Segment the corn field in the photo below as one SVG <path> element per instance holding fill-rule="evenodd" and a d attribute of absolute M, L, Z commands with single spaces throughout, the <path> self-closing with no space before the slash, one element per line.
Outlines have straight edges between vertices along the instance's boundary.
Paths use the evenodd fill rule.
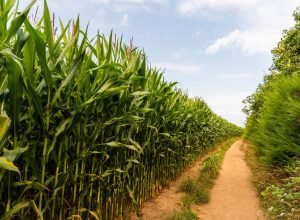
<path fill-rule="evenodd" d="M 98 33 L 93 39 L 87 36 L 88 28 L 80 28 L 79 17 L 65 24 L 59 20 L 57 27 L 45 1 L 41 18 L 34 20 L 30 18 L 30 10 L 35 3 L 34 0 L 23 12 L 18 12 L 17 0 L 0 0 L 0 169 L 0 219 L 122 219 L 126 210 L 130 209 L 138 213 L 141 205 L 177 176 L 180 172 L 207 149 L 222 139 L 241 133 L 241 129 L 214 114 L 201 98 L 189 98 L 187 94 L 176 87 L 176 83 L 171 83 L 164 80 L 162 71 L 148 65 L 145 53 L 111 34 L 107 37 Z"/>

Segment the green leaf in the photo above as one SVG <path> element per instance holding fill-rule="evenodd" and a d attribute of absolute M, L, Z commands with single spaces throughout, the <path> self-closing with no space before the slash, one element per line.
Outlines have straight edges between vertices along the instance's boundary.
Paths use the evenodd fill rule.
<path fill-rule="evenodd" d="M 38 182 L 32 181 L 23 181 L 21 182 L 17 182 L 14 184 L 16 187 L 29 186 L 29 188 L 38 189 L 36 190 L 42 191 L 44 190 L 50 192 L 50 190 L 44 185 Z"/>
<path fill-rule="evenodd" d="M 141 108 L 137 110 L 137 112 L 142 113 L 146 113 L 152 111 L 154 111 L 154 109 L 148 108 Z"/>
<path fill-rule="evenodd" d="M 26 42 L 23 49 L 23 55 L 24 67 L 27 81 L 31 83 L 33 86 L 34 80 L 34 66 L 36 54 L 35 53 L 35 46 L 32 37 L 29 37 Z"/>
<path fill-rule="evenodd" d="M 140 54 L 138 52 L 130 61 L 127 67 L 126 72 L 130 72 L 135 71 L 136 67 L 139 62 L 138 62 L 140 58 Z"/>
<path fill-rule="evenodd" d="M 145 96 L 151 93 L 148 91 L 137 91 L 135 92 L 134 92 L 130 95 L 135 96 Z"/>
<path fill-rule="evenodd" d="M 113 142 L 109 142 L 105 144 L 111 147 L 118 148 L 118 147 L 122 147 L 125 145 L 123 144 L 115 141 L 111 141 Z"/>
<path fill-rule="evenodd" d="M 111 79 L 108 79 L 101 87 L 97 92 L 97 94 L 100 94 L 104 92 L 111 87 L 111 85 L 115 82 Z"/>
<path fill-rule="evenodd" d="M 130 138 L 129 140 L 131 144 L 132 143 L 140 152 L 143 152 L 143 149 L 138 142 L 135 141 Z"/>
<path fill-rule="evenodd" d="M 78 39 L 79 31 L 77 31 L 75 35 L 74 34 L 70 40 L 69 40 L 67 44 L 64 48 L 62 52 L 61 52 L 59 57 L 57 59 L 55 63 L 54 67 L 58 65 L 60 61 L 64 59 L 66 55 L 72 47 L 77 47 L 73 45 L 75 44 L 77 39 Z"/>
<path fill-rule="evenodd" d="M 45 81 L 49 89 L 50 87 L 51 89 L 52 81 L 52 77 L 49 70 L 46 59 L 46 46 L 43 40 L 32 26 L 26 18 L 25 23 L 26 28 L 30 35 L 33 39 L 35 44 L 36 52 L 38 56 L 39 61 Z"/>
<path fill-rule="evenodd" d="M 141 163 L 137 160 L 135 159 L 131 159 L 126 161 L 131 162 L 138 164 L 139 164 Z"/>
<path fill-rule="evenodd" d="M 118 122 L 122 121 L 123 118 L 124 120 L 124 116 L 122 117 L 115 117 L 109 120 L 102 124 L 105 126 L 110 125 L 111 125 Z"/>
<path fill-rule="evenodd" d="M 8 84 L 8 75 L 4 73 L 0 76 L 1 77 L 0 82 L 0 94 L 1 96 L 6 89 Z"/>
<path fill-rule="evenodd" d="M 35 200 L 31 200 L 30 202 L 32 207 L 36 214 L 39 220 L 43 220 L 43 214 L 42 210 L 39 209 L 36 205 L 34 201 Z"/>
<path fill-rule="evenodd" d="M 118 168 L 114 170 L 120 173 L 124 173 L 126 171 L 121 170 L 123 169 Z"/>
<path fill-rule="evenodd" d="M 18 172 L 20 175 L 20 171 L 19 170 L 11 161 L 4 157 L 0 157 L 0 168 L 7 170 L 14 171 L 14 172 Z"/>
<path fill-rule="evenodd" d="M 140 121 L 145 120 L 143 119 L 145 118 L 134 115 L 129 115 L 125 117 L 127 119 L 125 120 L 132 121 Z"/>
<path fill-rule="evenodd" d="M 10 62 L 10 60 L 11 60 L 15 62 L 23 73 L 24 71 L 23 67 L 22 65 L 20 61 L 21 61 L 21 58 L 20 58 L 14 54 L 10 48 L 6 48 L 2 50 L 1 49 L 0 53 L 7 57 L 8 66 Z M 8 67 L 9 69 L 9 65 Z"/>
<path fill-rule="evenodd" d="M 9 0 L 11 1 L 6 1 L 6 3 L 4 7 L 3 14 L 3 16 L 7 16 L 9 12 L 10 12 L 16 1 L 17 0 Z"/>
<path fill-rule="evenodd" d="M 125 147 L 127 148 L 135 151 L 138 152 L 140 151 L 138 148 L 133 145 L 129 145 L 120 143 L 121 142 L 111 141 L 113 142 L 109 142 L 105 144 L 107 145 L 114 148 L 118 148 Z"/>
<path fill-rule="evenodd" d="M 96 220 L 100 220 L 100 217 L 98 216 L 96 212 L 92 211 L 89 210 L 89 212 Z"/>
<path fill-rule="evenodd" d="M 11 121 L 8 117 L 4 115 L 0 115 L 0 142 L 1 142 L 5 135 L 10 125 Z"/>
<path fill-rule="evenodd" d="M 48 47 L 50 55 L 51 57 L 53 54 L 53 46 L 54 42 L 53 37 L 53 33 L 51 19 L 49 10 L 48 5 L 46 0 L 44 0 L 44 11 L 43 15 L 44 21 L 44 27 L 46 39 L 47 39 Z"/>
<path fill-rule="evenodd" d="M 85 53 L 83 53 L 75 62 L 72 67 L 69 74 L 68 75 L 64 80 L 56 92 L 51 103 L 54 104 L 60 95 L 61 92 L 63 88 L 67 86 L 75 76 L 75 75 L 77 72 L 77 71 L 81 66 L 81 64 L 85 55 Z"/>
<path fill-rule="evenodd" d="M 110 170 L 106 170 L 102 175 L 101 173 L 101 177 L 106 177 L 112 174 L 112 171 Z"/>
<path fill-rule="evenodd" d="M 60 35 L 56 40 L 56 41 L 54 45 L 54 53 L 55 53 L 61 49 L 61 44 L 60 44 L 62 39 L 64 38 L 67 31 L 70 25 L 71 21 L 68 21 L 67 26 L 66 24 L 65 28 L 61 21 L 60 19 L 61 32 L 60 30 L 61 34 Z"/>
<path fill-rule="evenodd" d="M 141 151 L 136 147 L 133 145 L 125 145 L 123 146 L 134 151 L 139 152 Z"/>
<path fill-rule="evenodd" d="M 158 133 L 158 131 L 157 127 L 153 126 L 148 126 L 146 127 L 152 129 L 156 132 L 154 133 Z"/>
<path fill-rule="evenodd" d="M 10 103 L 9 101 L 10 109 L 10 118 L 12 119 L 14 128 L 16 128 L 19 122 L 19 116 L 21 104 L 22 92 L 23 88 L 21 78 L 21 71 L 19 67 L 13 59 L 9 58 L 7 59 L 8 65 L 7 69 L 8 73 L 8 84 Z"/>
<path fill-rule="evenodd" d="M 9 219 L 19 212 L 25 208 L 30 206 L 30 202 L 21 202 L 12 207 L 9 211 L 5 212 L 4 216 L 0 219 L 2 220 L 6 220 Z"/>
<path fill-rule="evenodd" d="M 109 37 L 109 41 L 107 46 L 108 46 L 106 57 L 106 60 L 109 61 L 111 60 L 112 54 L 112 48 L 113 46 L 112 41 L 112 37 L 113 35 L 112 30 Z"/>
<path fill-rule="evenodd" d="M 73 117 L 69 117 L 68 119 L 62 121 L 58 127 L 56 129 L 55 137 L 57 137 L 63 132 L 64 132 L 68 125 L 70 125 L 72 122 Z"/>
<path fill-rule="evenodd" d="M 25 86 L 28 97 L 32 102 L 35 112 L 37 115 L 38 121 L 41 127 L 44 134 L 45 136 L 45 132 L 46 130 L 45 125 L 43 117 L 43 109 L 41 99 L 38 93 L 35 91 L 30 82 L 28 82 L 27 89 Z"/>
<path fill-rule="evenodd" d="M 4 147 L 3 153 L 4 151 L 3 156 L 4 157 L 11 161 L 14 161 L 19 158 L 20 155 L 24 153 L 24 152 L 28 150 L 28 147 L 24 147 L 24 148 L 17 147 L 17 148 L 12 149 L 14 150 L 9 150 L 5 148 Z"/>
<path fill-rule="evenodd" d="M 171 137 L 172 136 L 168 133 L 160 133 L 160 135 L 167 137 Z"/>
<path fill-rule="evenodd" d="M 26 19 L 29 12 L 31 8 L 35 3 L 38 0 L 33 0 L 20 15 L 17 16 L 11 23 L 10 27 L 9 27 L 7 35 L 4 41 L 5 42 L 7 43 L 16 33 L 22 25 Z"/>

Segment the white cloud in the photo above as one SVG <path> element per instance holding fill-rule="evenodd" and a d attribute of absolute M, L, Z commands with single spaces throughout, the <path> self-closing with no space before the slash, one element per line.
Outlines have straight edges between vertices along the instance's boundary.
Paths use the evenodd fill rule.
<path fill-rule="evenodd" d="M 162 63 L 158 63 L 154 64 L 154 66 L 166 71 L 166 74 L 175 74 L 188 75 L 201 74 L 202 66 L 195 64 L 190 64 L 175 63 L 163 62 Z"/>
<path fill-rule="evenodd" d="M 120 23 L 121 26 L 129 26 L 129 18 L 128 14 L 124 14 Z"/>
<path fill-rule="evenodd" d="M 275 47 L 282 35 L 282 30 L 288 28 L 293 25 L 293 20 L 292 13 L 300 3 L 296 0 L 283 1 L 281 0 L 266 0 L 262 1 L 258 0 L 196 0 L 180 0 L 177 6 L 177 11 L 184 16 L 200 16 L 204 13 L 214 17 L 224 11 L 229 11 L 237 17 L 238 24 L 236 28 L 229 32 L 222 35 L 206 48 L 206 52 L 212 54 L 226 48 L 237 48 L 247 55 L 251 55 L 259 53 L 269 53 L 271 49 Z"/>
<path fill-rule="evenodd" d="M 202 96 L 215 113 L 219 115 L 233 123 L 243 126 L 244 122 L 243 117 L 244 119 L 244 115 L 241 110 L 242 110 L 243 106 L 242 100 L 246 98 L 249 94 L 247 93 L 242 92 L 232 93 L 225 92 L 221 93 L 207 94 Z"/>
<path fill-rule="evenodd" d="M 206 50 L 207 53 L 212 54 L 217 52 L 222 48 L 223 48 L 233 45 L 231 44 L 236 44 L 236 43 L 241 37 L 241 32 L 239 30 L 235 30 L 229 34 L 215 41 L 215 43 L 211 44 Z"/>
<path fill-rule="evenodd" d="M 222 49 L 227 48 L 238 48 L 246 55 L 252 55 L 258 53 L 270 52 L 270 51 L 276 44 L 276 42 L 280 39 L 281 33 L 270 29 L 268 30 L 258 30 L 242 31 L 238 29 L 216 40 L 213 44 L 209 45 L 206 49 L 206 53 L 211 54 L 216 53 Z"/>

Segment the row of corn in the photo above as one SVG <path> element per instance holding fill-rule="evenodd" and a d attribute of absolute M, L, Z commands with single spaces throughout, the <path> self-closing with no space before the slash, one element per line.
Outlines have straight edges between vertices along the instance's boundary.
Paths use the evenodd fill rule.
<path fill-rule="evenodd" d="M 88 38 L 87 29 L 80 29 L 79 17 L 65 24 L 60 21 L 55 25 L 45 0 L 43 12 L 40 18 L 30 19 L 30 10 L 36 1 L 34 1 L 20 13 L 17 8 L 17 0 L 0 0 L 0 219 L 107 219 L 122 218 L 130 206 L 137 214 L 141 205 L 173 179 L 200 154 L 219 140 L 241 133 L 239 128 L 214 114 L 202 99 L 196 98 L 190 99 L 188 95 L 175 87 L 176 83 L 165 82 L 161 71 L 148 65 L 144 52 L 130 45 L 126 45 L 112 34 L 108 37 L 98 34 L 92 39 Z"/>

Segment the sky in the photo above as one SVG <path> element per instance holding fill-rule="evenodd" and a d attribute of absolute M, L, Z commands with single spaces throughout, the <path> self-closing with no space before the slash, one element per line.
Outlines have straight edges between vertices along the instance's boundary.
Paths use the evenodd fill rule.
<path fill-rule="evenodd" d="M 111 30 L 119 36 L 123 35 L 126 42 L 133 38 L 133 45 L 145 50 L 150 64 L 159 68 L 165 72 L 165 79 L 174 82 L 178 82 L 178 87 L 189 93 L 191 97 L 199 96 L 205 100 L 215 113 L 236 124 L 244 125 L 246 116 L 240 111 L 243 107 L 242 100 L 253 93 L 272 64 L 272 56 L 271 51 L 277 44 L 281 38 L 283 30 L 290 27 L 294 24 L 292 13 L 300 3 L 296 0 L 48 0 L 49 8 L 53 12 L 65 22 L 80 15 L 81 22 L 83 29 L 89 22 L 89 34 L 91 39 L 98 30 L 102 33 L 107 35 Z M 20 8 L 25 6 L 30 0 L 20 0 Z M 42 5 L 43 0 L 38 0 L 37 4 Z"/>

